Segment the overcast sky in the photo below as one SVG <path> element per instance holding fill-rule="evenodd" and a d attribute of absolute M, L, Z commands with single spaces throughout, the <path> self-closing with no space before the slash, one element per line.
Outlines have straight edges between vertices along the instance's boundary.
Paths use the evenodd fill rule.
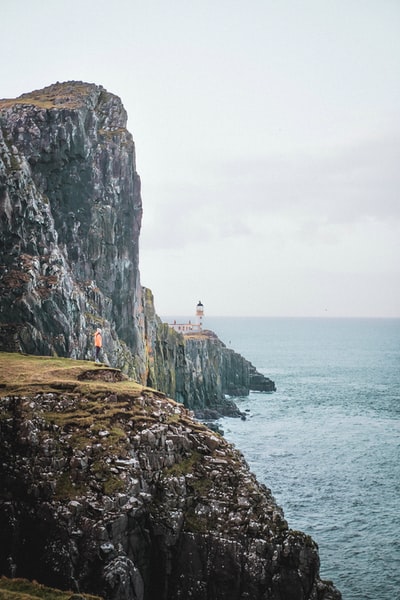
<path fill-rule="evenodd" d="M 191 315 L 198 300 L 203 302 L 206 315 L 324 316 L 400 316 L 400 0 L 33 0 L 0 0 L 0 98 L 11 98 L 58 81 L 81 80 L 99 84 L 121 97 L 129 115 L 128 126 L 136 142 L 137 169 L 141 177 L 144 214 L 140 247 L 141 281 L 154 292 L 157 312 L 161 315 Z"/>

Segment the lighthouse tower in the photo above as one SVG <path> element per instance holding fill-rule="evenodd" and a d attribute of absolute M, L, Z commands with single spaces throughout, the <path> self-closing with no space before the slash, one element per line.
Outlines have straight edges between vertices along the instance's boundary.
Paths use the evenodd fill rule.
<path fill-rule="evenodd" d="M 203 322 L 204 308 L 203 304 L 199 301 L 196 307 L 196 315 L 198 328 L 201 332 Z"/>

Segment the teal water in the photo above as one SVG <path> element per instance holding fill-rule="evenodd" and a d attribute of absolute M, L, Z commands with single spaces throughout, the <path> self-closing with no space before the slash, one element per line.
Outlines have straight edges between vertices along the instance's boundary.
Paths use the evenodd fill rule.
<path fill-rule="evenodd" d="M 291 528 L 305 531 L 318 543 L 321 561 L 321 576 L 334 581 L 346 600 L 400 600 L 400 319 L 320 319 L 210 318 L 205 320 L 205 327 L 214 330 L 224 343 L 247 358 L 263 373 L 276 381 L 277 391 L 271 394 L 251 393 L 249 397 L 235 400 L 247 416 L 246 420 L 224 418 L 220 422 L 226 437 L 242 451 L 253 473 L 271 489 Z"/>

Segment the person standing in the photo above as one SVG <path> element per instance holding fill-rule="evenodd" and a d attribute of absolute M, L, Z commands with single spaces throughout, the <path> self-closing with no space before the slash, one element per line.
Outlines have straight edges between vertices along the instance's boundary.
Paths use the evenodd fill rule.
<path fill-rule="evenodd" d="M 95 362 L 99 364 L 99 357 L 100 351 L 102 347 L 102 332 L 100 328 L 97 328 L 96 332 L 94 336 L 95 340 Z"/>

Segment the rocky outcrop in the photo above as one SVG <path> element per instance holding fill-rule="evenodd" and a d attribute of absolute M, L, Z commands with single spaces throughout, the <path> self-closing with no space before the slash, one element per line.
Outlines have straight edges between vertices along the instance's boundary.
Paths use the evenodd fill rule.
<path fill-rule="evenodd" d="M 273 383 L 256 373 L 250 363 L 228 348 L 209 331 L 199 336 L 180 336 L 155 315 L 152 293 L 140 285 L 138 246 L 142 210 L 133 139 L 126 127 L 126 113 L 119 98 L 96 85 L 70 81 L 0 103 L 0 349 L 8 351 L 0 370 L 0 574 L 38 580 L 52 586 L 97 594 L 109 600 L 306 600 L 338 600 L 340 595 L 331 584 L 320 580 L 317 546 L 307 535 L 290 530 L 270 491 L 256 481 L 241 455 L 221 437 L 194 420 L 188 409 L 226 411 L 225 395 L 248 393 L 249 389 L 273 388 Z M 93 333 L 99 325 L 103 331 L 103 360 L 115 368 L 93 364 Z M 44 378 L 45 365 L 52 365 L 55 381 Z M 58 356 L 84 360 L 40 359 L 33 355 Z M 12 351 L 31 354 L 21 364 L 21 354 L 13 356 Z"/>
<path fill-rule="evenodd" d="M 189 339 L 174 332 L 156 316 L 151 291 L 141 287 L 138 253 L 142 211 L 139 176 L 136 171 L 134 142 L 126 127 L 127 116 L 120 99 L 100 86 L 79 82 L 67 82 L 23 95 L 16 100 L 0 100 L 0 349 L 34 354 L 66 356 L 78 359 L 93 359 L 93 334 L 99 325 L 103 331 L 103 360 L 108 364 L 118 367 L 141 383 L 161 390 L 189 407 L 204 408 L 216 403 L 226 412 L 229 403 L 224 401 L 224 395 L 248 394 L 251 384 L 251 365 L 214 338 Z M 264 386 L 270 390 L 272 382 L 264 378 Z"/>
<path fill-rule="evenodd" d="M 222 414 L 234 415 L 238 416 L 238 410 L 231 400 L 227 400 L 227 396 L 247 396 L 250 389 L 254 389 L 253 384 L 254 378 L 258 377 L 260 381 L 260 392 L 262 387 L 265 392 L 275 391 L 275 384 L 269 379 L 256 371 L 255 367 L 242 356 L 226 346 L 212 331 L 205 331 L 200 334 L 184 335 L 185 341 L 186 355 L 192 375 L 187 382 L 186 395 L 191 398 L 191 406 L 197 413 L 212 416 L 213 411 L 217 411 Z"/>
<path fill-rule="evenodd" d="M 239 416 L 240 414 L 235 404 L 226 397 L 249 395 L 250 390 L 269 392 L 275 391 L 275 383 L 258 372 L 254 366 L 242 356 L 226 346 L 214 332 L 206 330 L 201 332 L 183 335 L 176 332 L 166 324 L 161 322 L 155 313 L 153 298 L 150 290 L 145 290 L 145 310 L 146 338 L 148 345 L 148 363 L 147 384 L 163 391 L 169 396 L 195 411 L 197 415 L 207 418 L 216 418 L 221 415 Z"/>
<path fill-rule="evenodd" d="M 138 260 L 138 243 L 142 211 L 139 177 L 136 172 L 134 145 L 131 134 L 126 129 L 126 113 L 119 98 L 96 85 L 74 82 L 67 84 L 57 84 L 11 101 L 0 101 L 0 215 L 1 253 L 0 290 L 1 294 L 0 317 L 10 345 L 25 352 L 85 358 L 92 357 L 94 327 L 101 326 L 105 334 L 107 360 L 128 370 L 140 379 L 143 372 L 143 320 Z"/>
<path fill-rule="evenodd" d="M 340 595 L 331 583 L 320 581 L 317 545 L 303 533 L 290 530 L 270 491 L 256 481 L 240 453 L 222 438 L 194 420 L 183 406 L 152 390 L 125 381 L 112 383 L 106 369 L 99 368 L 96 382 L 84 362 L 67 368 L 75 378 L 75 384 L 57 362 L 53 369 L 60 379 L 48 392 L 35 391 L 35 378 L 26 376 L 29 385 L 20 396 L 3 375 L 0 408 L 0 443 L 3 451 L 0 466 L 0 570 L 3 574 L 39 580 L 42 584 L 101 595 L 109 600 L 171 600 L 191 598 L 195 600 L 339 600 Z M 107 382 L 100 385 L 101 372 Z"/>

